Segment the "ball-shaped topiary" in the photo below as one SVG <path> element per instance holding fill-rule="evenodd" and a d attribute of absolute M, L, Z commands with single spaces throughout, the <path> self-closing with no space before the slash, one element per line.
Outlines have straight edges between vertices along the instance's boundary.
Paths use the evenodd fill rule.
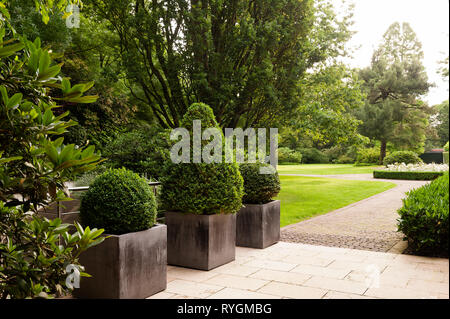
<path fill-rule="evenodd" d="M 397 163 L 412 164 L 416 164 L 424 162 L 418 156 L 415 152 L 409 151 L 397 151 L 385 157 L 383 161 L 383 164 L 387 166 L 388 165 Z"/>
<path fill-rule="evenodd" d="M 92 228 L 105 228 L 105 233 L 114 234 L 120 234 L 141 231 L 150 228 L 155 224 L 157 211 L 156 201 L 153 192 L 145 179 L 133 172 L 123 168 L 121 169 L 110 169 L 97 177 L 91 184 L 87 192 L 82 196 L 80 210 L 81 223 Z"/>
<path fill-rule="evenodd" d="M 222 163 L 192 163 L 192 153 L 190 163 L 173 163 L 169 160 L 164 167 L 160 197 L 163 206 L 167 210 L 198 214 L 220 214 L 235 213 L 242 207 L 243 185 L 243 181 L 237 163 L 226 163 L 222 152 Z M 208 105 L 201 103 L 194 103 L 189 108 L 183 119 L 181 126 L 190 131 L 191 141 L 191 147 L 193 138 L 192 132 L 193 120 L 201 120 L 202 130 L 214 127 L 220 129 L 216 121 L 212 110 Z"/>
<path fill-rule="evenodd" d="M 240 165 L 240 172 L 244 181 L 244 192 L 243 203 L 248 204 L 262 204 L 270 202 L 275 197 L 276 197 L 280 190 L 280 180 L 277 171 L 273 167 L 268 164 L 258 163 L 244 163 Z M 272 174 L 261 174 L 260 169 L 262 167 L 272 168 L 273 172 Z"/>

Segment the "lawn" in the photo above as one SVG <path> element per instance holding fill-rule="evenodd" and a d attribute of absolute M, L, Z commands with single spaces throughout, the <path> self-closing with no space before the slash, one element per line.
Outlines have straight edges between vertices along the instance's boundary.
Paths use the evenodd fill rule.
<path fill-rule="evenodd" d="M 352 164 L 302 164 L 300 165 L 278 165 L 277 168 L 279 174 L 296 174 L 319 175 L 349 174 L 357 174 L 372 173 L 374 169 L 381 167 L 379 166 L 355 166 Z"/>
<path fill-rule="evenodd" d="M 395 187 L 395 183 L 385 182 L 344 180 L 316 177 L 289 176 L 280 176 L 281 184 L 281 191 L 277 199 L 281 200 L 281 227 L 307 219 L 317 215 L 320 215 L 345 206 L 389 189 Z"/>

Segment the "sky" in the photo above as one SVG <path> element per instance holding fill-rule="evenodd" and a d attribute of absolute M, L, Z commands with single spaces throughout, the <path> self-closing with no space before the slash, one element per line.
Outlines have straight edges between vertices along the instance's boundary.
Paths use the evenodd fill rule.
<path fill-rule="evenodd" d="M 350 66 L 360 68 L 369 66 L 373 52 L 379 45 L 385 32 L 393 22 L 408 22 L 416 33 L 419 40 L 422 44 L 424 55 L 423 63 L 428 74 L 429 82 L 435 83 L 436 87 L 430 89 L 429 93 L 423 99 L 431 105 L 438 104 L 447 99 L 449 95 L 449 83 L 442 80 L 441 76 L 437 74 L 437 69 L 441 66 L 437 63 L 449 55 L 449 0 L 351 0 L 355 4 L 353 21 L 355 22 L 351 29 L 357 32 L 350 41 L 349 45 L 355 47 L 361 46 L 353 53 L 353 59 L 346 61 Z M 342 0 L 333 0 L 338 12 L 341 7 Z"/>

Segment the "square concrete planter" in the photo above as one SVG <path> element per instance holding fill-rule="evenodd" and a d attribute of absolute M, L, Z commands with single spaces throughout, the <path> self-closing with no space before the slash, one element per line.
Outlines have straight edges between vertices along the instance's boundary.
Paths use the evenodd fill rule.
<path fill-rule="evenodd" d="M 265 204 L 244 204 L 245 207 L 241 208 L 236 217 L 236 245 L 240 246 L 263 249 L 278 242 L 280 239 L 280 200 L 275 200 Z"/>
<path fill-rule="evenodd" d="M 80 281 L 80 288 L 74 290 L 74 296 L 80 298 L 113 298 L 118 299 L 145 298 L 166 289 L 167 281 L 167 226 L 158 224 L 147 230 L 119 235 L 111 235 L 100 244 L 90 248 L 80 255 L 80 264 L 84 266 L 86 272 L 93 277 L 82 277 Z"/>
<path fill-rule="evenodd" d="M 177 212 L 166 212 L 165 219 L 167 227 L 167 244 L 168 264 L 173 265 L 204 270 L 209 270 L 235 260 L 236 214 L 224 214 L 204 215 L 188 214 Z"/>

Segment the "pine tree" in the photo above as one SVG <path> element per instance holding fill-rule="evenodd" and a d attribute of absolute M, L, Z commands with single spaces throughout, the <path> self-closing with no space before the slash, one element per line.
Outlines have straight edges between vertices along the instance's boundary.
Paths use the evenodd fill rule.
<path fill-rule="evenodd" d="M 363 87 L 367 94 L 367 100 L 364 106 L 356 113 L 363 122 L 360 128 L 362 134 L 370 138 L 381 142 L 380 155 L 380 163 L 384 159 L 388 142 L 392 143 L 399 148 L 405 148 L 421 152 L 425 139 L 425 131 L 428 124 L 428 117 L 429 109 L 425 103 L 420 100 L 420 96 L 426 93 L 430 86 L 425 69 L 422 63 L 423 55 L 422 46 L 415 33 L 408 23 L 401 24 L 397 22 L 391 25 L 383 36 L 383 41 L 372 57 L 371 66 L 360 71 L 360 76 L 364 83 Z"/>

